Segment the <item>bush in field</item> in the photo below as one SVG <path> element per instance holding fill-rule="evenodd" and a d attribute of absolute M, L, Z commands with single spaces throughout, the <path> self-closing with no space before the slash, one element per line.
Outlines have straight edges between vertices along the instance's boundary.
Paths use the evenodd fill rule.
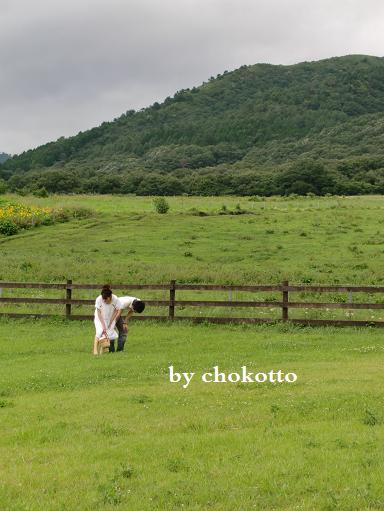
<path fill-rule="evenodd" d="M 168 211 L 170 207 L 169 204 L 164 197 L 155 197 L 153 200 L 153 204 L 155 209 L 157 213 L 162 214 L 166 214 Z"/>
<path fill-rule="evenodd" d="M 91 209 L 83 207 L 73 207 L 71 208 L 67 208 L 70 210 L 72 218 L 79 219 L 88 218 L 92 216 L 93 216 L 93 212 Z"/>
<path fill-rule="evenodd" d="M 64 222 L 68 221 L 72 219 L 80 219 L 89 217 L 93 214 L 91 210 L 83 207 L 68 207 L 66 208 L 62 208 L 52 211 L 52 217 L 54 222 Z"/>
<path fill-rule="evenodd" d="M 11 220 L 5 220 L 0 220 L 0 234 L 7 236 L 10 236 L 16 234 L 19 230 L 18 225 L 17 227 L 16 223 Z"/>

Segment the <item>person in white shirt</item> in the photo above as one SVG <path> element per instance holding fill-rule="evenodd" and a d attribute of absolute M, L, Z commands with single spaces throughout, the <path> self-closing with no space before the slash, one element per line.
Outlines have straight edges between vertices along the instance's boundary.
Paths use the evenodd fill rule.
<path fill-rule="evenodd" d="M 129 296 L 124 296 L 118 298 L 121 308 L 117 314 L 116 321 L 116 327 L 118 331 L 118 338 L 117 351 L 124 351 L 124 346 L 126 341 L 128 330 L 128 321 L 131 316 L 135 313 L 140 313 L 144 311 L 145 307 L 145 303 L 141 300 L 135 297 Z M 114 340 L 111 340 L 109 351 L 114 353 L 115 349 Z M 125 312 L 127 313 L 124 319 L 123 316 Z"/>
<path fill-rule="evenodd" d="M 116 296 L 112 294 L 112 291 L 109 285 L 105 285 L 102 289 L 101 293 L 97 298 L 95 302 L 95 309 L 94 322 L 96 331 L 95 335 L 93 352 L 94 356 L 98 354 L 98 344 L 99 340 L 105 337 L 109 339 L 112 343 L 118 336 L 115 330 L 116 322 L 117 318 L 120 316 L 122 305 Z"/>

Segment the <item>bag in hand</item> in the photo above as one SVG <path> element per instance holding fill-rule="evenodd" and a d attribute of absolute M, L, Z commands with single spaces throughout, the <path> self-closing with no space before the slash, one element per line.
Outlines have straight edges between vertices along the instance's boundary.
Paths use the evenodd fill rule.
<path fill-rule="evenodd" d="M 110 342 L 109 338 L 105 337 L 103 337 L 98 340 L 98 341 L 100 348 L 109 348 L 110 346 Z"/>

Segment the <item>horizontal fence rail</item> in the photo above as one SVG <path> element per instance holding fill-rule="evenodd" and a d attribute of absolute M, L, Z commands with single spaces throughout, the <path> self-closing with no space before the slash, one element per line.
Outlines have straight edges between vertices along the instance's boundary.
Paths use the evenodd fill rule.
<path fill-rule="evenodd" d="M 182 321 L 222 323 L 264 323 L 287 322 L 304 325 L 367 326 L 373 326 L 384 327 L 384 321 L 331 319 L 308 319 L 290 318 L 288 309 L 359 310 L 384 310 L 384 296 L 383 303 L 353 302 L 353 293 L 384 293 L 384 286 L 356 286 L 292 285 L 287 281 L 274 285 L 253 285 L 179 284 L 173 280 L 168 284 L 121 284 L 111 285 L 113 290 L 155 290 L 168 292 L 168 299 L 164 300 L 148 299 L 142 296 L 147 306 L 146 311 L 152 307 L 166 307 L 168 311 L 166 315 L 133 315 L 132 320 Z M 37 318 L 62 316 L 70 320 L 88 320 L 93 318 L 93 314 L 73 314 L 73 307 L 80 306 L 93 307 L 96 300 L 73 298 L 73 292 L 80 290 L 95 290 L 95 298 L 101 288 L 101 284 L 77 284 L 69 280 L 65 283 L 36 283 L 0 282 L 0 305 L 19 304 L 64 305 L 64 314 L 28 313 L 15 312 L 11 311 L 0 312 L 0 316 L 6 316 L 12 318 Z M 281 308 L 280 318 L 239 317 L 223 316 L 184 316 L 176 314 L 177 307 L 181 308 L 190 307 L 248 308 L 252 310 L 256 308 Z M 338 302 L 320 302 L 290 301 L 290 293 L 348 293 L 348 301 Z M 229 300 L 179 300 L 175 298 L 178 291 L 225 291 L 229 293 Z M 3 290 L 10 289 L 53 290 L 63 290 L 66 296 L 61 298 L 3 296 Z M 232 300 L 232 293 L 237 291 L 244 292 L 273 292 L 280 293 L 281 300 Z"/>

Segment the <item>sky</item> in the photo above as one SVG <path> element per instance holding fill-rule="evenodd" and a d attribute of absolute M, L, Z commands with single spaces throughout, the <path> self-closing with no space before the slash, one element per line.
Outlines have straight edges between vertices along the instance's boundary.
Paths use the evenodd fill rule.
<path fill-rule="evenodd" d="M 140 109 L 174 94 L 178 90 L 195 86 L 224 71 L 261 62 L 276 64 L 291 64 L 350 54 L 384 55 L 384 2 L 380 0 L 84 0 L 0 0 L 0 151 L 16 154 L 63 136 L 71 136 L 119 116 L 129 109 Z"/>

